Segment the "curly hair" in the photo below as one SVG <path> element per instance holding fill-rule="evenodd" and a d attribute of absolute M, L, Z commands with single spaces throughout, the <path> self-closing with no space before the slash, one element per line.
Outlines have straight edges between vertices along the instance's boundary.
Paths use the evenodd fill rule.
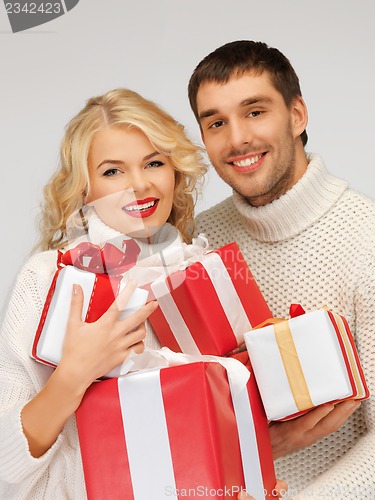
<path fill-rule="evenodd" d="M 202 157 L 202 148 L 192 143 L 185 134 L 184 127 L 153 102 L 128 89 L 114 89 L 101 96 L 90 98 L 84 107 L 67 125 L 60 149 L 60 165 L 43 191 L 44 196 L 40 224 L 40 239 L 36 248 L 43 250 L 62 248 L 68 243 L 67 222 L 82 212 L 86 196 L 89 191 L 88 158 L 90 147 L 94 134 L 105 127 L 120 126 L 135 127 L 143 132 L 159 153 L 167 154 L 175 170 L 175 186 L 172 209 L 168 221 L 178 229 L 184 241 L 189 242 L 194 229 L 193 216 L 198 191 L 198 185 L 201 185 L 207 168 Z"/>

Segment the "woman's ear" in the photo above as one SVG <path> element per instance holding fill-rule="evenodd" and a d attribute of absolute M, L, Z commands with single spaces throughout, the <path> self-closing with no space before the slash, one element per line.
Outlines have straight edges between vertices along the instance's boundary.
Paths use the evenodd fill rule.
<path fill-rule="evenodd" d="M 292 126 L 293 134 L 295 138 L 299 137 L 307 127 L 308 119 L 308 115 L 307 108 L 302 96 L 297 96 L 294 100 L 291 105 L 291 122 Z"/>
<path fill-rule="evenodd" d="M 83 205 L 90 203 L 91 200 L 89 199 L 91 198 L 89 193 L 90 191 L 89 185 L 86 182 L 86 185 L 83 190 L 82 193 Z"/>
<path fill-rule="evenodd" d="M 87 234 L 88 232 L 88 221 L 84 213 L 83 208 L 82 206 L 79 210 L 80 220 L 81 218 L 82 227 L 85 233 Z"/>

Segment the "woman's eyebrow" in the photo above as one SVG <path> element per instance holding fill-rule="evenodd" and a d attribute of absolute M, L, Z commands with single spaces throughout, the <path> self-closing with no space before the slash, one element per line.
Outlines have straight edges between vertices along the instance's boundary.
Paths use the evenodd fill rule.
<path fill-rule="evenodd" d="M 102 165 L 108 163 L 108 164 L 112 164 L 117 165 L 124 164 L 124 162 L 120 160 L 117 160 L 105 159 L 96 167 L 98 168 L 102 166 Z"/>
<path fill-rule="evenodd" d="M 104 159 L 97 167 L 97 168 L 101 167 L 103 164 L 122 165 L 125 163 L 121 160 L 108 159 Z M 146 161 L 162 153 L 155 151 L 153 152 L 145 156 L 142 161 Z"/>

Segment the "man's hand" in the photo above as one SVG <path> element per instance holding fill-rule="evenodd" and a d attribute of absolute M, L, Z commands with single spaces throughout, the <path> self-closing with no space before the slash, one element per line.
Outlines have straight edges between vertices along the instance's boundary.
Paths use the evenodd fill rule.
<path fill-rule="evenodd" d="M 317 408 L 300 417 L 284 422 L 271 423 L 269 427 L 273 454 L 274 459 L 282 457 L 292 452 L 310 445 L 325 436 L 337 430 L 360 405 L 360 401 L 349 400 L 335 405 L 329 404 L 324 405 Z"/>

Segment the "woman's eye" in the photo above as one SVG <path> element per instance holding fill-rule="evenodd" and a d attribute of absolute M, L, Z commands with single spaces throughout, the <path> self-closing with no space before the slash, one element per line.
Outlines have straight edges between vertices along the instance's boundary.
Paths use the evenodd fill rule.
<path fill-rule="evenodd" d="M 147 167 L 152 167 L 150 168 L 162 166 L 165 164 L 161 161 L 151 161 L 153 162 L 149 162 L 146 166 Z"/>
<path fill-rule="evenodd" d="M 106 176 L 111 176 L 119 174 L 121 172 L 118 169 L 114 168 L 110 169 L 109 169 L 105 171 L 103 175 Z"/>

